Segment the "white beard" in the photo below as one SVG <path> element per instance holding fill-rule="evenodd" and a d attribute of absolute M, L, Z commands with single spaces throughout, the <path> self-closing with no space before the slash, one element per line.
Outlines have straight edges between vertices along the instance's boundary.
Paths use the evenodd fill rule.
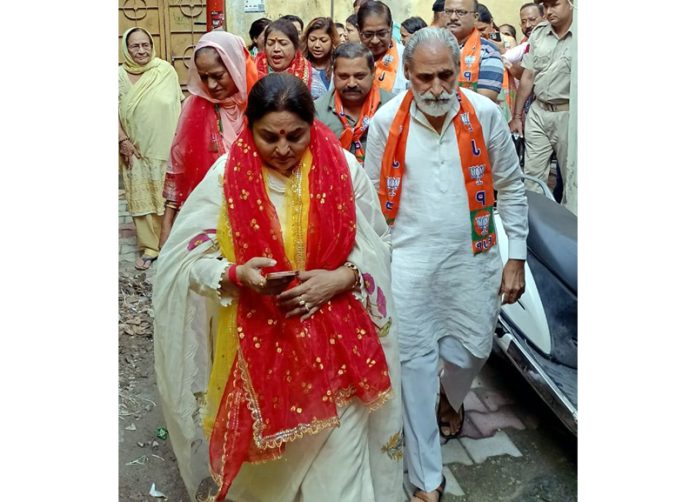
<path fill-rule="evenodd" d="M 440 117 L 446 114 L 456 102 L 456 92 L 450 93 L 443 90 L 439 98 L 435 98 L 431 91 L 421 94 L 414 91 L 414 99 L 418 108 L 425 114 L 432 117 Z"/>

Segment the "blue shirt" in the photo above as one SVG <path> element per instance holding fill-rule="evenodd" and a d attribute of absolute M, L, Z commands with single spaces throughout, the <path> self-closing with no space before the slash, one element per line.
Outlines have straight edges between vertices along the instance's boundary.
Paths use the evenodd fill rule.
<path fill-rule="evenodd" d="M 479 73 L 477 89 L 485 89 L 500 93 L 502 88 L 504 67 L 499 50 L 493 42 L 481 36 L 481 47 Z"/>
<path fill-rule="evenodd" d="M 392 34 L 392 38 L 397 42 L 401 43 L 401 34 L 400 29 L 401 25 L 399 23 L 393 22 Z"/>

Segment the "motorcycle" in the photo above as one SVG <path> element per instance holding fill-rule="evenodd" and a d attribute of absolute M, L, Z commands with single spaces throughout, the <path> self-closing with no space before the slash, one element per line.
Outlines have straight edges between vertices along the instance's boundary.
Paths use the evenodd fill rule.
<path fill-rule="evenodd" d="M 540 184 L 544 194 L 527 191 L 529 210 L 529 232 L 527 240 L 528 257 L 525 266 L 525 292 L 516 303 L 502 306 L 493 344 L 500 350 L 568 429 L 577 437 L 577 217 L 555 201 L 548 187 L 538 178 L 524 177 Z M 496 210 L 495 217 L 501 259 L 507 260 L 508 239 Z"/>

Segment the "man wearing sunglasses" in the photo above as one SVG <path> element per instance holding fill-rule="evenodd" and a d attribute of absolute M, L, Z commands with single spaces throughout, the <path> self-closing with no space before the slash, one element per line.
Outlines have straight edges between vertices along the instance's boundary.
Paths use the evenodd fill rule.
<path fill-rule="evenodd" d="M 445 0 L 444 14 L 447 21 L 447 27 L 457 39 L 461 50 L 460 72 L 457 79 L 460 86 L 467 88 L 487 97 L 496 102 L 502 87 L 504 68 L 499 50 L 494 43 L 482 36 L 475 26 L 478 16 L 477 12 L 478 6 L 477 0 Z"/>

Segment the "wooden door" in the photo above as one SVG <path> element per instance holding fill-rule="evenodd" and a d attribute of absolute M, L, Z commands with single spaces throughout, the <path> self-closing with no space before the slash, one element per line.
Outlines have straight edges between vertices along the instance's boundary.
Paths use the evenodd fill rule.
<path fill-rule="evenodd" d="M 124 32 L 130 28 L 135 27 L 140 27 L 145 29 L 153 36 L 153 41 L 157 56 L 166 60 L 166 31 L 163 16 L 162 0 L 119 0 L 119 65 L 123 60 L 120 49 L 121 39 Z"/>
<path fill-rule="evenodd" d="M 168 50 L 167 59 L 176 69 L 183 91 L 185 88 L 194 48 L 201 36 L 206 33 L 206 0 L 163 0 L 166 15 L 165 24 L 168 37 L 167 42 Z"/>
<path fill-rule="evenodd" d="M 157 56 L 167 61 L 173 65 L 177 72 L 182 90 L 185 90 L 191 56 L 196 43 L 206 31 L 206 0 L 119 0 L 119 64 L 122 63 L 120 48 L 122 34 L 131 27 L 141 27 L 148 30 L 152 35 Z"/>

